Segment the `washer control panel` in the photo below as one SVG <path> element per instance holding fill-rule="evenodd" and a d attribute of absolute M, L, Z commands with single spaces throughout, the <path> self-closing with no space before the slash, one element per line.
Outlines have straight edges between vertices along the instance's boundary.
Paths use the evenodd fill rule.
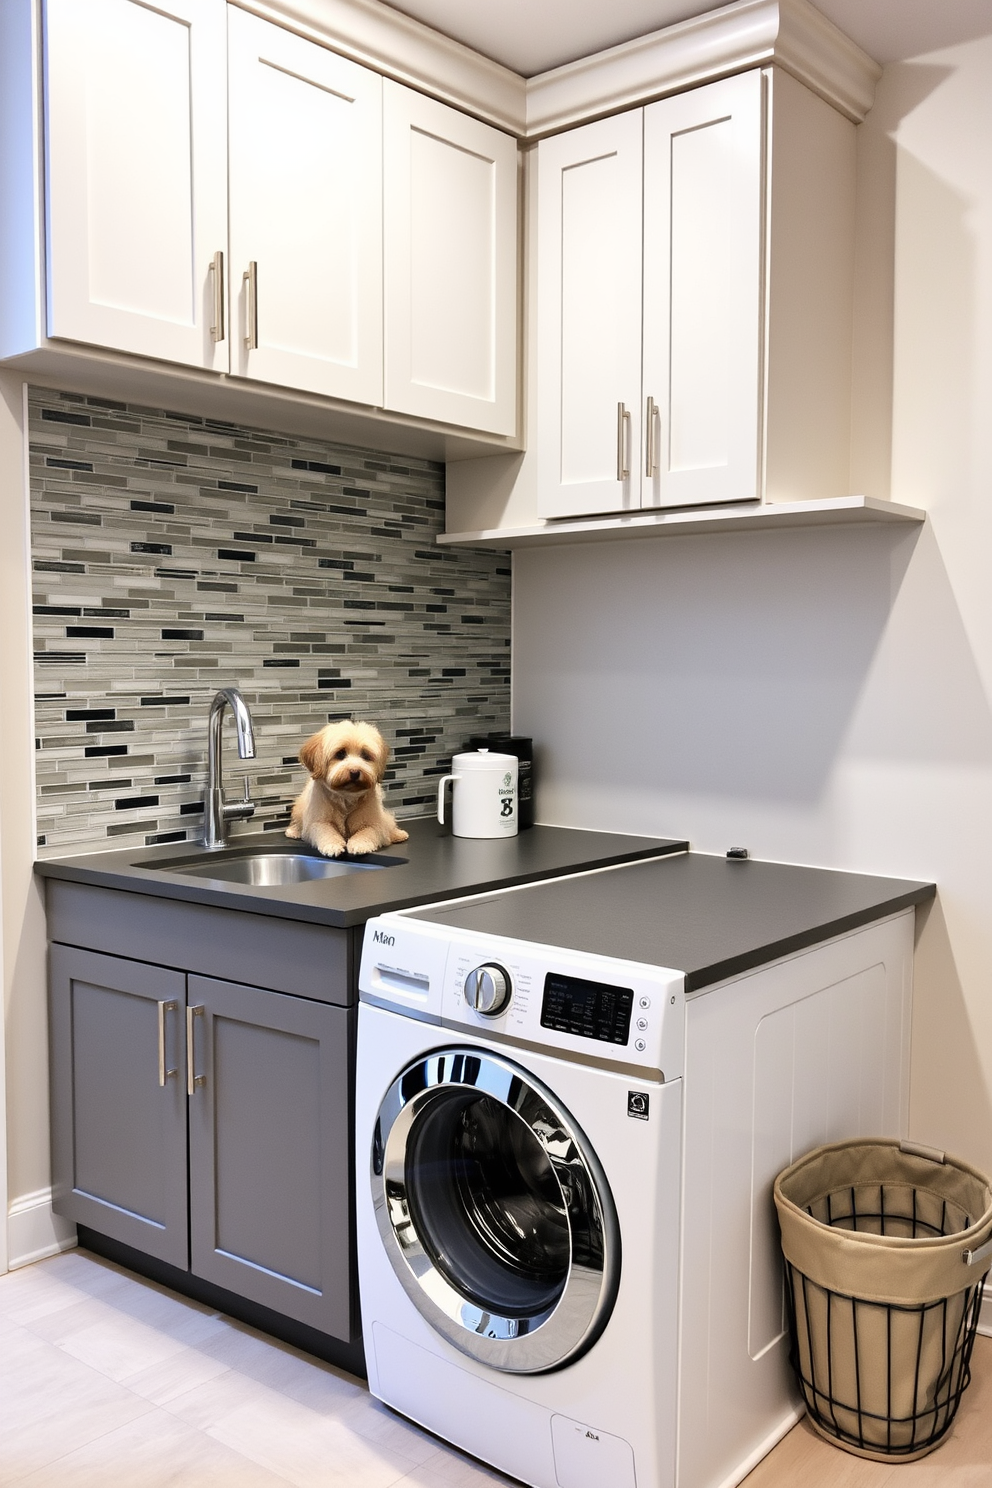
<path fill-rule="evenodd" d="M 614 1044 L 628 1044 L 634 995 L 631 987 L 621 987 L 555 972 L 548 972 L 545 978 L 541 1014 L 542 1027 Z"/>
<path fill-rule="evenodd" d="M 671 1079 L 682 1074 L 684 1041 L 684 977 L 681 972 L 489 935 L 482 936 L 429 921 L 410 919 L 398 911 L 367 923 L 360 977 L 362 999 L 457 1030 L 474 1031 L 497 1040 L 617 1067 L 633 1067 Z"/>

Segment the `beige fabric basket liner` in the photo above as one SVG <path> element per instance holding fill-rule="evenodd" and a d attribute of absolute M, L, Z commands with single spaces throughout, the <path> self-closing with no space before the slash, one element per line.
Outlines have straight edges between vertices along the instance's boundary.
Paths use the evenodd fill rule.
<path fill-rule="evenodd" d="M 914 1306 L 951 1297 L 978 1283 L 982 1271 L 965 1263 L 965 1251 L 976 1250 L 992 1236 L 992 1189 L 984 1174 L 961 1159 L 948 1157 L 942 1162 L 901 1150 L 898 1140 L 845 1141 L 818 1148 L 800 1159 L 779 1175 L 773 1187 L 785 1258 L 801 1273 L 828 1291 L 881 1303 Z M 866 1232 L 861 1219 L 857 1233 L 837 1219 L 845 1213 L 879 1213 L 884 1198 L 887 1234 Z M 918 1219 L 951 1234 L 912 1238 L 913 1204 Z M 834 1222 L 828 1223 L 828 1199 Z"/>

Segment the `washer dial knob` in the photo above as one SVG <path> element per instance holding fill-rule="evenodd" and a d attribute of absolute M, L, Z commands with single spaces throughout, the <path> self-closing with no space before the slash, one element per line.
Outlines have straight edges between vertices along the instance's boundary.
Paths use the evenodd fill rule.
<path fill-rule="evenodd" d="M 464 998 L 472 1009 L 484 1016 L 493 1017 L 502 1012 L 509 1003 L 512 991 L 510 975 L 501 967 L 492 963 L 487 963 L 470 972 L 464 984 Z"/>

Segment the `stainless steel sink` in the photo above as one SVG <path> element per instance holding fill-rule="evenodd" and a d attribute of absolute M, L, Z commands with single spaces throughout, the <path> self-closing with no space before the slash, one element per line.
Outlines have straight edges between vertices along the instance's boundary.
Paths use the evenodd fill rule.
<path fill-rule="evenodd" d="M 331 859 L 301 851 L 280 851 L 267 848 L 202 851 L 194 857 L 168 858 L 138 863 L 138 867 L 259 887 L 277 887 L 371 871 L 405 863 L 405 858 L 370 854 L 367 858 L 347 858 Z"/>

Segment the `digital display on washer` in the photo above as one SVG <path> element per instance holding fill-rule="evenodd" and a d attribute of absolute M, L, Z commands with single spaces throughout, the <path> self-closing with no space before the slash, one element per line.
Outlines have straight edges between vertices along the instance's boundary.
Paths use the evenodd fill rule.
<path fill-rule="evenodd" d="M 616 1044 L 627 1045 L 633 1001 L 633 990 L 556 973 L 548 973 L 545 978 L 541 1017 L 541 1026 L 557 1031 Z"/>

